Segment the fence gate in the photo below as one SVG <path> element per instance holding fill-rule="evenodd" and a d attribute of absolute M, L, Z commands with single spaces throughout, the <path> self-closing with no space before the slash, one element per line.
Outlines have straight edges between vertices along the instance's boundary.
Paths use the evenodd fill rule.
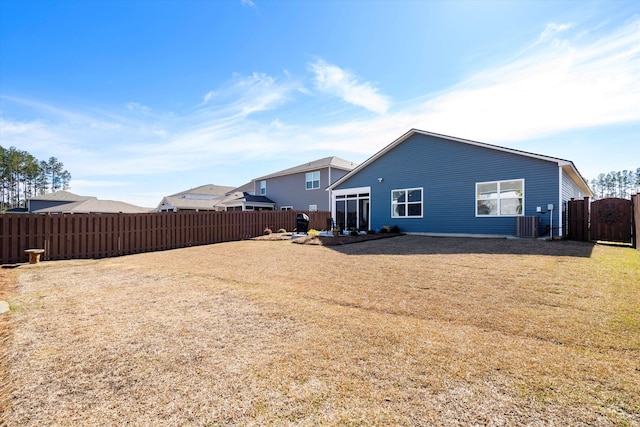
<path fill-rule="evenodd" d="M 589 198 L 582 200 L 573 200 L 568 203 L 568 215 L 567 219 L 568 229 L 568 237 L 573 240 L 594 241 L 598 240 L 625 243 L 632 243 L 635 236 L 634 227 L 634 214 L 633 201 L 626 199 L 612 198 L 597 200 L 589 203 Z"/>
<path fill-rule="evenodd" d="M 609 198 L 593 201 L 590 208 L 590 228 L 591 240 L 598 240 L 628 243 L 632 243 L 633 213 L 633 205 L 630 199 Z"/>

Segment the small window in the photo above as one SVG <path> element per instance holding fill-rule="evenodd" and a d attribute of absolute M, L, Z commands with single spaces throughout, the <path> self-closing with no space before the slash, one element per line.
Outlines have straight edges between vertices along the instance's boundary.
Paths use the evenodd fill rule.
<path fill-rule="evenodd" d="M 397 218 L 409 217 L 416 218 L 421 218 L 423 215 L 422 211 L 423 209 L 423 188 L 415 188 L 409 189 L 392 190 L 392 217 Z"/>
<path fill-rule="evenodd" d="M 309 190 L 316 189 L 320 188 L 320 172 L 318 171 L 314 171 L 316 172 L 312 172 L 306 173 L 306 189 Z"/>
<path fill-rule="evenodd" d="M 266 180 L 262 180 L 261 182 L 260 180 L 260 195 L 266 195 Z"/>
<path fill-rule="evenodd" d="M 309 205 L 309 212 L 314 212 L 318 210 L 317 205 L 313 204 L 315 205 Z"/>
<path fill-rule="evenodd" d="M 280 210 L 287 211 L 293 210 L 293 206 L 282 206 L 280 209 Z"/>
<path fill-rule="evenodd" d="M 524 192 L 524 179 L 517 180 L 476 183 L 476 216 L 519 216 L 523 214 Z"/>

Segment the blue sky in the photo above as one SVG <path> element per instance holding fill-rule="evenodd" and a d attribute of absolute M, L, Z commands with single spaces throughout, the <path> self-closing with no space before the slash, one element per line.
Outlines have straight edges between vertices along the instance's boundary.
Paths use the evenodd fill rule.
<path fill-rule="evenodd" d="M 239 186 L 259 176 L 331 155 L 360 163 L 413 127 L 571 160 L 587 180 L 601 173 L 640 167 L 640 3 L 636 1 L 583 2 L 579 1 L 356 1 L 58 0 L 0 0 L 0 145 L 25 150 L 42 160 L 55 155 L 72 175 L 71 192 L 155 207 L 163 196 L 204 184 Z"/>

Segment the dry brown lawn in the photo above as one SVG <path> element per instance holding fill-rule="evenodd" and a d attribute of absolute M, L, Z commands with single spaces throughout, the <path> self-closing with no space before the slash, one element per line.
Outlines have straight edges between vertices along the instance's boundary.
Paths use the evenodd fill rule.
<path fill-rule="evenodd" d="M 640 425 L 640 253 L 629 248 L 570 242 L 437 238 L 402 236 L 336 247 L 291 244 L 287 241 L 244 241 L 107 259 L 47 262 L 2 271 L 4 291 L 13 311 L 0 317 L 4 335 L 13 330 L 1 373 L 10 388 L 3 418 L 8 425 L 407 425 Z"/>

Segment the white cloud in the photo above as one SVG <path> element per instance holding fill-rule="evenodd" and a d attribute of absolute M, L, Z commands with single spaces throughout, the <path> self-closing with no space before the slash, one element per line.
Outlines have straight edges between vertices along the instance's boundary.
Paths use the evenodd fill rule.
<path fill-rule="evenodd" d="M 564 24 L 548 23 L 544 30 L 540 35 L 536 43 L 540 43 L 545 41 L 551 38 L 558 33 L 562 32 L 569 29 L 574 25 L 570 23 Z"/>
<path fill-rule="evenodd" d="M 241 4 L 245 6 L 254 7 L 256 7 L 255 3 L 251 0 L 241 0 Z"/>
<path fill-rule="evenodd" d="M 210 91 L 203 97 L 203 101 L 201 105 L 207 104 L 216 94 L 215 91 Z"/>
<path fill-rule="evenodd" d="M 337 66 L 319 59 L 312 63 L 308 64 L 308 68 L 315 74 L 314 79 L 316 88 L 321 91 L 330 93 L 339 97 L 348 103 L 362 107 L 379 114 L 385 114 L 389 107 L 389 100 L 386 96 L 379 94 L 377 89 L 368 82 L 360 83 L 357 77 Z"/>
<path fill-rule="evenodd" d="M 148 107 L 140 104 L 136 102 L 131 102 L 127 104 L 127 108 L 131 111 L 138 112 L 145 114 L 151 113 L 151 108 Z"/>
<path fill-rule="evenodd" d="M 640 20 L 636 20 L 606 37 L 586 42 L 551 37 L 558 29 L 567 30 L 568 26 L 560 26 L 552 31 L 547 27 L 543 32 L 545 41 L 510 63 L 487 70 L 431 99 L 422 106 L 416 125 L 440 132 L 494 142 L 524 140 L 572 129 L 606 125 L 640 120 Z"/>

